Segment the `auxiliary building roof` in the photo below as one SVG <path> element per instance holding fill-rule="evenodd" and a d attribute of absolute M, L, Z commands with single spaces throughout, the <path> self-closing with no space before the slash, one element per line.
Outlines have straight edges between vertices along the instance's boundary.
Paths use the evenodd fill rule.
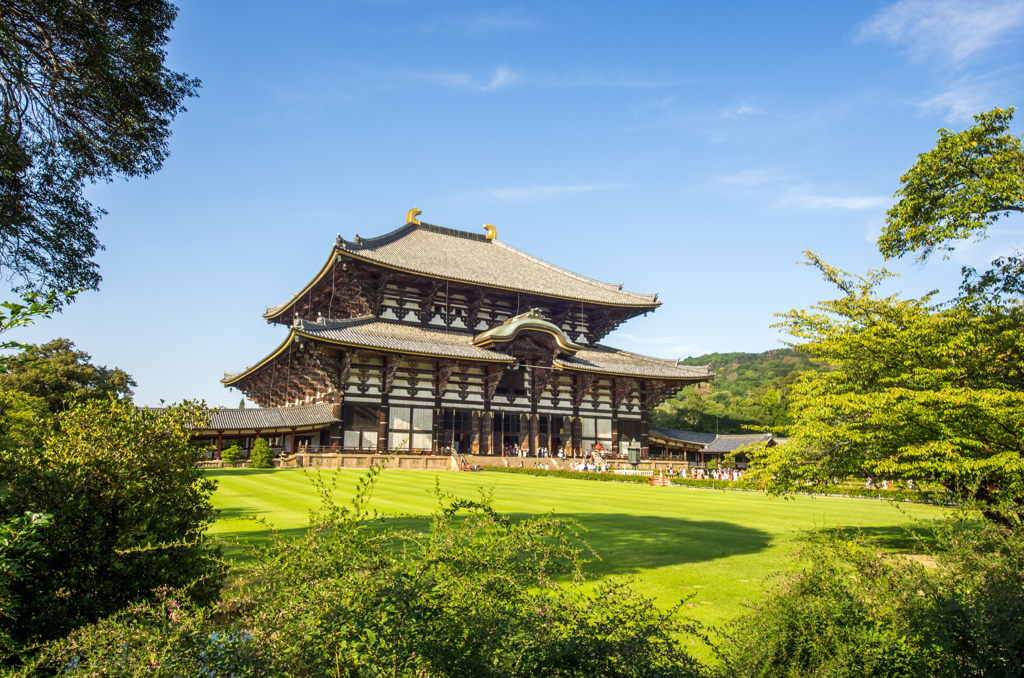
<path fill-rule="evenodd" d="M 274 359 L 288 348 L 296 336 L 308 338 L 343 347 L 368 349 L 401 354 L 505 364 L 511 364 L 514 360 L 510 355 L 473 346 L 473 334 L 382 320 L 368 316 L 354 319 L 322 319 L 318 323 L 296 319 L 287 338 L 277 349 L 256 365 L 238 373 L 225 373 L 222 383 L 229 385 L 256 371 L 264 364 Z M 554 360 L 555 365 L 569 371 L 582 371 L 614 376 L 676 380 L 702 381 L 714 376 L 708 367 L 676 365 L 676 361 L 659 359 L 623 351 L 598 344 L 582 348 L 572 357 L 559 357 Z"/>
<path fill-rule="evenodd" d="M 410 223 L 384 235 L 365 239 L 357 235 L 352 242 L 339 237 L 331 258 L 310 285 L 314 284 L 331 270 L 336 253 L 375 263 L 391 269 L 437 278 L 570 300 L 613 306 L 653 309 L 660 305 L 655 294 L 640 294 L 622 290 L 620 285 L 601 282 L 563 269 L 483 234 L 478 234 L 426 224 Z M 293 302 L 289 302 L 267 309 L 264 317 L 273 318 Z"/>
<path fill-rule="evenodd" d="M 290 428 L 331 424 L 339 420 L 333 415 L 332 404 L 328 403 L 312 404 L 285 408 L 223 408 L 209 410 L 210 424 L 208 430 L 240 430 Z"/>

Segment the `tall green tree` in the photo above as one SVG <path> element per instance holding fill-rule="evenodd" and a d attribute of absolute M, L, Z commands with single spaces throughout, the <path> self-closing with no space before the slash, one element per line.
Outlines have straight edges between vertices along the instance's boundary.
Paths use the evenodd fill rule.
<path fill-rule="evenodd" d="M 900 257 L 917 252 L 917 260 L 924 261 L 936 251 L 953 251 L 956 241 L 986 237 L 987 229 L 1000 218 L 1024 211 L 1024 150 L 1021 139 L 1008 132 L 1015 108 L 993 110 L 975 115 L 975 126 L 958 133 L 940 128 L 935 148 L 918 156 L 916 164 L 901 177 L 902 185 L 895 195 L 898 201 L 887 213 L 886 225 L 878 241 L 880 252 L 887 257 Z"/>
<path fill-rule="evenodd" d="M 45 400 L 51 411 L 58 412 L 67 408 L 68 403 L 99 399 L 106 400 L 112 397 L 118 400 L 130 399 L 137 383 L 122 369 L 93 365 L 89 354 L 76 348 L 72 341 L 62 338 L 37 346 L 30 346 L 23 352 L 15 357 L 6 374 L 0 374 L 0 391 L 18 391 Z"/>
<path fill-rule="evenodd" d="M 854 277 L 808 252 L 808 262 L 842 293 L 837 299 L 782 314 L 779 327 L 798 340 L 793 346 L 838 368 L 828 373 L 808 373 L 791 394 L 789 444 L 753 452 L 756 476 L 773 491 L 784 492 L 801 485 L 827 486 L 837 478 L 868 474 L 904 482 L 939 483 L 960 500 L 980 504 L 986 516 L 1005 525 L 1017 525 L 1024 516 L 1024 311 L 1017 283 L 1021 271 L 1015 258 L 995 262 L 998 268 L 980 275 L 968 268 L 958 298 L 941 304 L 933 293 L 914 300 L 880 294 L 879 287 L 891 274 L 885 269 Z M 1023 199 L 1024 177 L 1020 140 L 1005 132 L 1013 110 L 979 114 L 975 127 L 957 134 L 941 129 L 938 145 L 907 172 L 878 247 L 889 257 L 916 253 L 920 261 L 964 238 L 982 235 L 995 218 L 1018 209 Z"/>
<path fill-rule="evenodd" d="M 101 246 L 94 231 L 102 212 L 83 197 L 84 184 L 122 177 L 148 176 L 159 170 L 167 156 L 171 121 L 184 109 L 183 100 L 196 94 L 200 81 L 165 68 L 165 49 L 178 9 L 167 0 L 0 0 L 0 269 L 20 287 L 41 290 L 96 289 L 101 279 L 93 257 Z"/>

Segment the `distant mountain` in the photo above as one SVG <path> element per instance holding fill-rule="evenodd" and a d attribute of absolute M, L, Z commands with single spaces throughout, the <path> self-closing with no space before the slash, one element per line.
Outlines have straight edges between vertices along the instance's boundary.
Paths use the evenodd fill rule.
<path fill-rule="evenodd" d="M 710 433 L 741 433 L 753 427 L 783 427 L 789 422 L 788 397 L 792 386 L 803 372 L 829 370 L 823 362 L 812 360 L 807 354 L 790 349 L 779 349 L 760 353 L 715 353 L 684 359 L 681 364 L 694 365 L 710 365 L 717 377 L 710 383 L 686 388 L 679 392 L 674 400 L 668 401 L 652 412 L 651 422 L 664 427 Z"/>

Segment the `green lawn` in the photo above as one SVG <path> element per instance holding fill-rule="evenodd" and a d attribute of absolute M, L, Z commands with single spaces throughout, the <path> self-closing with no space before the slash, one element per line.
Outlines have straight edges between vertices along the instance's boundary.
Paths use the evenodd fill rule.
<path fill-rule="evenodd" d="M 586 567 L 595 579 L 608 576 L 634 576 L 637 588 L 667 606 L 692 593 L 697 595 L 690 603 L 692 616 L 707 623 L 717 623 L 740 613 L 743 601 L 758 598 L 763 580 L 772 572 L 795 566 L 793 537 L 800 531 L 856 527 L 889 550 L 910 551 L 914 546 L 904 529 L 939 513 L 935 507 L 901 503 L 898 508 L 880 501 L 802 496 L 786 500 L 755 493 L 706 490 L 487 473 L 442 473 L 390 470 L 383 473 L 374 494 L 374 507 L 383 512 L 423 516 L 437 507 L 433 492 L 435 478 L 440 478 L 443 490 L 461 497 L 477 497 L 479 487 L 493 488 L 496 509 L 515 518 L 554 511 L 557 515 L 576 519 L 588 530 L 586 538 L 602 558 Z M 308 511 L 319 501 L 308 478 L 299 470 L 260 471 L 243 469 L 210 470 L 208 474 L 220 482 L 213 500 L 222 517 L 211 529 L 212 534 L 258 540 L 266 534 L 257 523 L 237 519 L 244 516 L 261 516 L 280 529 L 298 534 L 307 523 Z M 340 471 L 339 496 L 352 491 L 360 471 Z M 424 519 L 412 517 L 401 522 L 421 525 Z"/>

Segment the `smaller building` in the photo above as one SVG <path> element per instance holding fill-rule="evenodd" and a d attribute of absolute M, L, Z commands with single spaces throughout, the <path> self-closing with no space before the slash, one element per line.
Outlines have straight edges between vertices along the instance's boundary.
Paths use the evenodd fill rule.
<path fill-rule="evenodd" d="M 732 454 L 745 445 L 760 443 L 767 443 L 769 447 L 779 444 L 779 439 L 774 439 L 771 433 L 761 433 L 730 435 L 720 435 L 671 429 L 651 425 L 649 429 L 650 451 L 651 458 L 667 461 L 685 461 L 692 465 L 703 467 L 713 467 L 722 464 L 727 456 Z M 749 460 L 742 454 L 735 459 L 737 467 L 746 468 Z"/>
<path fill-rule="evenodd" d="M 257 438 L 265 438 L 276 453 L 290 455 L 302 452 L 315 452 L 330 445 L 329 438 L 331 427 L 339 423 L 334 406 L 328 402 L 285 408 L 219 408 L 209 410 L 210 427 L 194 431 L 193 441 L 210 446 L 213 458 L 219 458 L 222 450 L 235 444 L 245 451 L 250 451 Z"/>

